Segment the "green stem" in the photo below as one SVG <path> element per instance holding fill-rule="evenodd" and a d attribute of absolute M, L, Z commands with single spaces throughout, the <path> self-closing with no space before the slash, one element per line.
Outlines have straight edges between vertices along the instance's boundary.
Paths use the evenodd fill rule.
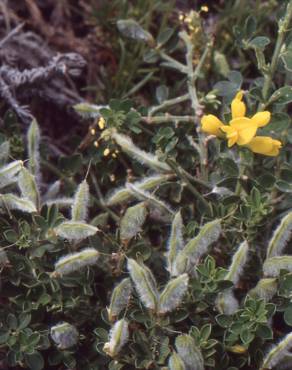
<path fill-rule="evenodd" d="M 202 115 L 202 107 L 198 99 L 196 87 L 196 81 L 200 74 L 203 66 L 205 62 L 212 45 L 210 41 L 206 47 L 195 70 L 193 70 L 193 45 L 187 33 L 182 31 L 179 35 L 184 42 L 186 46 L 187 51 L 186 55 L 186 59 L 188 71 L 188 88 L 192 106 L 196 119 Z M 202 136 L 198 129 L 197 132 L 199 140 L 199 144 L 200 168 L 201 174 L 204 179 L 208 179 L 207 161 L 208 163 L 208 152 L 206 147 Z"/>
<path fill-rule="evenodd" d="M 166 100 L 162 103 L 160 105 L 154 106 L 149 110 L 149 116 L 151 116 L 158 111 L 176 104 L 178 104 L 187 100 L 190 98 L 189 93 L 185 94 L 176 98 Z"/>
<path fill-rule="evenodd" d="M 240 196 L 242 189 L 241 180 L 245 172 L 246 167 L 245 165 L 243 152 L 240 149 L 239 154 L 240 158 L 239 171 L 239 176 L 236 187 L 235 192 L 236 195 Z"/>
<path fill-rule="evenodd" d="M 181 122 L 185 122 L 194 123 L 196 117 L 194 116 L 187 116 L 189 115 L 183 116 L 176 116 L 165 113 L 164 115 L 160 116 L 150 117 L 146 116 L 142 117 L 142 121 L 143 121 L 149 124 L 157 124 L 169 122 L 176 122 L 174 123 Z"/>
<path fill-rule="evenodd" d="M 203 204 L 204 204 L 205 208 L 208 209 L 208 210 L 211 215 L 211 209 L 209 204 L 204 198 L 190 182 L 188 178 L 183 171 L 181 171 L 179 167 L 176 164 L 176 163 L 171 160 L 166 160 L 166 162 L 172 169 L 177 176 L 185 183 L 187 187 L 196 198 Z"/>
<path fill-rule="evenodd" d="M 136 84 L 135 84 L 133 88 L 130 89 L 127 93 L 123 95 L 122 99 L 124 99 L 132 95 L 138 91 L 151 79 L 155 72 L 151 71 L 140 81 Z"/>
<path fill-rule="evenodd" d="M 271 63 L 269 70 L 264 77 L 265 77 L 264 86 L 263 84 L 262 94 L 264 102 L 260 105 L 260 109 L 266 104 L 268 97 L 269 90 L 271 85 L 274 74 L 278 65 L 281 50 L 285 39 L 285 35 L 288 30 L 292 17 L 292 0 L 288 3 L 286 11 L 284 18 L 279 21 L 278 35 Z"/>
<path fill-rule="evenodd" d="M 92 182 L 96 191 L 98 198 L 99 199 L 95 198 L 95 201 L 99 206 L 101 208 L 105 211 L 118 223 L 120 222 L 120 217 L 108 207 L 106 205 L 102 194 L 100 188 L 98 184 L 95 176 L 91 173 L 90 177 L 91 177 Z"/>
<path fill-rule="evenodd" d="M 161 58 L 166 61 L 170 63 L 169 64 L 172 68 L 176 69 L 185 74 L 187 74 L 188 70 L 187 66 L 184 65 L 168 55 L 164 52 L 160 50 L 157 50 Z"/>

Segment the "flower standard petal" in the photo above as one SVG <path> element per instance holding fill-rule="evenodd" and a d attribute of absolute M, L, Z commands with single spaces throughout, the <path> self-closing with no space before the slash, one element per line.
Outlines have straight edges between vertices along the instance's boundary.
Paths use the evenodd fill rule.
<path fill-rule="evenodd" d="M 242 102 L 243 94 L 242 90 L 241 92 L 240 90 L 236 95 L 234 99 L 232 100 L 231 107 L 232 119 L 243 117 L 245 116 L 246 111 L 246 107 L 244 102 Z"/>
<path fill-rule="evenodd" d="M 217 136 L 222 136 L 220 129 L 221 126 L 223 126 L 223 123 L 214 115 L 210 114 L 208 115 L 204 115 L 201 120 L 202 130 L 203 132 Z"/>
<path fill-rule="evenodd" d="M 257 125 L 257 127 L 263 127 L 267 125 L 270 121 L 271 117 L 271 113 L 268 111 L 262 111 L 264 112 L 259 112 L 254 115 L 251 119 L 253 123 Z"/>
<path fill-rule="evenodd" d="M 239 117 L 241 118 L 236 118 L 231 120 L 230 122 L 230 126 L 239 131 L 240 130 L 245 129 L 251 126 L 256 126 L 251 120 L 250 118 L 244 117 Z"/>

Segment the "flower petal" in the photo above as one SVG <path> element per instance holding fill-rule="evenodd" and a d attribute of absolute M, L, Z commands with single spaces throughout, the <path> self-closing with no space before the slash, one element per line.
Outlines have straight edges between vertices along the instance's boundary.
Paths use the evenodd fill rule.
<path fill-rule="evenodd" d="M 253 126 L 257 127 L 252 121 L 250 118 L 244 117 L 239 117 L 241 118 L 236 118 L 231 120 L 230 122 L 230 126 L 237 130 L 240 130 L 248 128 Z"/>
<path fill-rule="evenodd" d="M 238 134 L 237 130 L 230 126 L 226 125 L 225 125 L 221 127 L 221 130 L 226 133 L 226 137 L 228 140 L 228 147 L 230 147 L 234 145 L 237 142 L 238 138 Z"/>
<path fill-rule="evenodd" d="M 246 111 L 246 107 L 244 103 L 245 102 L 242 102 L 243 95 L 243 91 L 239 91 L 236 95 L 234 99 L 232 100 L 231 107 L 232 119 L 243 117 L 245 116 Z"/>
<path fill-rule="evenodd" d="M 211 114 L 207 115 L 204 115 L 201 120 L 202 131 L 206 133 L 218 136 L 222 136 L 220 129 L 223 125 L 223 123 L 215 116 Z"/>
<path fill-rule="evenodd" d="M 272 139 L 271 137 L 259 136 L 261 137 L 256 137 L 252 139 L 248 146 L 249 149 L 256 153 L 265 155 L 270 156 L 275 156 L 279 155 L 279 151 L 282 146 L 282 144 L 280 141 Z"/>
<path fill-rule="evenodd" d="M 257 127 L 263 127 L 267 125 L 270 121 L 271 117 L 271 113 L 268 111 L 262 111 L 264 112 L 259 112 L 254 115 L 251 119 L 253 123 L 257 125 Z"/>
<path fill-rule="evenodd" d="M 254 137 L 255 136 L 257 131 L 257 127 L 254 125 L 238 131 L 238 135 L 237 144 L 240 145 L 245 145 L 249 143 Z"/>
<path fill-rule="evenodd" d="M 250 149 L 254 152 L 260 154 L 266 154 L 272 151 L 273 149 L 273 139 L 269 137 L 259 136 L 257 136 L 252 139 L 248 145 L 249 149 Z"/>

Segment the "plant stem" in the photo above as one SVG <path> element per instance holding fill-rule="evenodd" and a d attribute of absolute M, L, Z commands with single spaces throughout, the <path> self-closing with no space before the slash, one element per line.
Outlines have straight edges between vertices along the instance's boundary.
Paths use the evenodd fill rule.
<path fill-rule="evenodd" d="M 133 88 L 130 89 L 127 93 L 123 95 L 122 99 L 124 99 L 132 95 L 138 91 L 151 79 L 155 72 L 151 71 L 140 81 L 136 84 L 135 84 Z"/>
<path fill-rule="evenodd" d="M 174 123 L 181 122 L 187 122 L 194 123 L 196 117 L 194 116 L 187 116 L 189 115 L 183 116 L 176 116 L 165 113 L 164 115 L 152 117 L 145 116 L 143 117 L 142 118 L 143 121 L 149 124 L 158 124 L 168 122 L 176 122 Z"/>
<path fill-rule="evenodd" d="M 268 97 L 269 90 L 271 85 L 274 74 L 278 65 L 280 54 L 285 38 L 285 34 L 288 30 L 292 17 L 292 0 L 288 3 L 286 11 L 284 18 L 279 21 L 278 35 L 271 63 L 269 70 L 265 75 L 265 79 L 262 91 L 262 94 L 264 102 L 260 106 L 260 108 L 264 107 L 267 101 Z"/>
<path fill-rule="evenodd" d="M 99 206 L 101 208 L 109 214 L 113 219 L 115 221 L 118 223 L 119 223 L 120 219 L 120 217 L 108 207 L 106 205 L 102 194 L 100 188 L 98 184 L 95 176 L 91 173 L 90 177 L 91 177 L 92 182 L 96 191 L 98 198 L 94 198 L 96 202 Z"/>
<path fill-rule="evenodd" d="M 170 66 L 175 69 L 176 69 L 185 74 L 189 73 L 188 72 L 188 67 L 183 64 L 179 62 L 173 58 L 168 55 L 164 52 L 160 50 L 157 50 L 161 58 L 168 62 L 169 62 L 169 66 Z"/>
<path fill-rule="evenodd" d="M 244 174 L 246 166 L 245 165 L 245 159 L 242 151 L 240 149 L 239 154 L 240 158 L 239 171 L 239 176 L 236 187 L 235 192 L 236 195 L 240 196 L 242 189 L 241 182 L 239 181 L 243 178 L 242 177 Z"/>
<path fill-rule="evenodd" d="M 205 49 L 195 70 L 193 70 L 193 45 L 187 33 L 182 31 L 179 35 L 185 43 L 187 50 L 186 59 L 188 71 L 188 88 L 192 106 L 196 119 L 202 115 L 202 107 L 198 99 L 195 83 L 200 74 L 202 68 L 205 62 L 212 45 L 211 41 L 208 43 Z M 198 128 L 197 132 L 199 140 L 199 146 L 200 166 L 201 174 L 204 179 L 208 178 L 207 166 L 207 162 L 208 152 Z"/>
<path fill-rule="evenodd" d="M 149 110 L 149 116 L 151 116 L 158 111 L 173 105 L 178 104 L 187 100 L 190 98 L 189 93 L 185 94 L 176 98 L 166 100 L 162 103 L 160 105 L 154 106 Z"/>
<path fill-rule="evenodd" d="M 185 183 L 187 187 L 192 193 L 205 207 L 209 212 L 211 215 L 211 209 L 209 204 L 204 198 L 190 182 L 188 178 L 183 171 L 180 170 L 176 163 L 169 159 L 165 161 L 172 169 L 177 176 Z"/>

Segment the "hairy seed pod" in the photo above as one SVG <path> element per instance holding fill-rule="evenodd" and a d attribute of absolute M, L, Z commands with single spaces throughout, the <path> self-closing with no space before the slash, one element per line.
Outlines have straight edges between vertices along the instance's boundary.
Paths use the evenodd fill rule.
<path fill-rule="evenodd" d="M 130 297 L 132 293 L 132 286 L 130 278 L 125 278 L 115 287 L 112 293 L 111 298 L 110 305 L 108 309 L 107 310 L 109 319 L 111 322 L 115 321 L 118 316 L 122 310 L 126 307 L 129 301 Z"/>
<path fill-rule="evenodd" d="M 179 356 L 180 356 L 183 361 L 185 365 L 185 369 L 188 370 L 204 370 L 204 360 L 202 354 L 200 350 L 196 345 L 194 340 L 193 337 L 187 334 L 183 334 L 179 336 L 178 336 L 175 341 L 175 346 Z"/>
<path fill-rule="evenodd" d="M 286 256 L 277 256 L 266 259 L 263 265 L 263 271 L 265 276 L 273 277 L 277 277 L 279 274 L 281 270 L 287 270 L 291 272 L 292 272 L 292 256 L 288 256 L 284 255 Z"/>
<path fill-rule="evenodd" d="M 20 171 L 18 177 L 18 185 L 20 190 L 23 197 L 31 201 L 36 207 L 38 209 L 40 205 L 40 196 L 39 191 L 34 175 L 32 175 L 24 166 Z"/>
<path fill-rule="evenodd" d="M 150 168 L 159 172 L 171 172 L 170 167 L 165 163 L 160 160 L 154 155 L 150 153 L 144 151 L 135 146 L 130 137 L 120 134 L 116 132 L 112 132 L 112 137 L 117 143 L 121 148 L 122 150 L 142 164 Z"/>
<path fill-rule="evenodd" d="M 39 183 L 40 180 L 40 155 L 39 151 L 40 139 L 40 132 L 39 127 L 36 120 L 33 120 L 29 128 L 27 135 L 28 146 L 29 166 L 29 170 L 36 178 Z"/>
<path fill-rule="evenodd" d="M 115 323 L 109 334 L 109 342 L 105 342 L 103 349 L 105 353 L 111 357 L 115 357 L 121 350 L 122 348 L 127 342 L 129 338 L 129 334 L 128 323 L 125 319 L 121 319 Z"/>
<path fill-rule="evenodd" d="M 156 311 L 158 299 L 158 292 L 156 282 L 151 272 L 145 265 L 139 264 L 133 259 L 128 259 L 128 263 L 127 266 L 132 280 L 139 295 L 141 302 L 148 308 L 152 310 Z"/>
<path fill-rule="evenodd" d="M 168 366 L 169 370 L 184 370 L 186 369 L 183 361 L 178 354 L 174 351 L 170 357 L 169 356 Z"/>
<path fill-rule="evenodd" d="M 240 276 L 247 261 L 248 253 L 248 244 L 245 240 L 243 243 L 241 243 L 234 255 L 233 255 L 231 264 L 229 267 L 227 275 L 225 276 L 225 280 L 231 280 L 235 286 L 238 283 Z"/>
<path fill-rule="evenodd" d="M 175 261 L 178 254 L 183 248 L 184 244 L 183 238 L 182 234 L 183 226 L 182 218 L 180 212 L 178 212 L 173 219 L 172 224 L 170 237 L 168 241 L 167 263 L 167 269 L 169 272 L 171 276 L 173 276 L 175 272 Z"/>
<path fill-rule="evenodd" d="M 72 347 L 77 344 L 78 340 L 79 334 L 76 328 L 72 325 L 66 322 L 62 322 L 52 327 L 50 331 L 50 334 L 53 340 L 53 341 L 59 346 L 57 347 L 63 350 Z"/>
<path fill-rule="evenodd" d="M 0 207 L 2 211 L 2 212 L 8 209 L 13 210 L 18 210 L 24 212 L 30 213 L 37 212 L 37 210 L 35 206 L 30 200 L 26 199 L 19 198 L 19 197 L 13 194 L 7 193 L 9 194 L 0 194 Z"/>
<path fill-rule="evenodd" d="M 278 286 L 277 279 L 275 278 L 263 278 L 259 280 L 257 284 L 254 288 L 250 290 L 248 294 L 253 297 L 257 297 L 258 298 L 263 299 L 266 301 L 270 301 L 277 292 L 278 290 Z"/>
<path fill-rule="evenodd" d="M 45 204 L 48 206 L 56 205 L 57 206 L 60 208 L 64 208 L 69 207 L 73 205 L 74 199 L 72 198 L 61 197 L 59 198 L 54 198 L 46 201 L 42 203 Z"/>
<path fill-rule="evenodd" d="M 189 272 L 198 262 L 201 256 L 206 253 L 210 245 L 215 242 L 219 238 L 221 231 L 221 224 L 219 219 L 206 223 L 201 229 L 198 235 L 194 238 L 189 241 L 184 248 L 178 255 L 179 263 L 176 263 L 176 274 L 180 274 L 185 272 Z M 182 270 L 183 266 L 185 268 Z"/>
<path fill-rule="evenodd" d="M 168 214 L 173 215 L 174 215 L 174 212 L 169 205 L 164 202 L 155 196 L 148 192 L 140 189 L 136 187 L 132 184 L 127 182 L 126 186 L 133 194 L 138 200 L 147 201 L 147 203 L 151 206 L 155 208 L 157 208 Z"/>
<path fill-rule="evenodd" d="M 280 224 L 276 229 L 269 243 L 267 253 L 267 258 L 273 257 L 276 256 L 281 255 L 284 249 L 291 237 L 292 229 L 292 212 L 289 212 L 286 216 L 282 218 Z"/>
<path fill-rule="evenodd" d="M 187 274 L 184 274 L 180 276 L 169 281 L 165 288 L 160 295 L 158 313 L 163 314 L 167 312 L 170 312 L 177 308 L 182 301 L 183 297 L 187 291 L 189 278 Z"/>
<path fill-rule="evenodd" d="M 19 172 L 23 167 L 23 161 L 19 160 L 10 163 L 0 168 L 0 188 L 2 188 L 12 183 L 17 182 L 17 176 Z"/>
<path fill-rule="evenodd" d="M 95 234 L 98 230 L 97 228 L 91 225 L 81 222 L 70 221 L 66 221 L 61 224 L 54 229 L 56 234 L 62 238 L 67 239 L 70 241 L 79 241 L 84 239 Z"/>
<path fill-rule="evenodd" d="M 216 301 L 216 306 L 218 310 L 221 314 L 229 315 L 233 315 L 238 309 L 239 307 L 239 303 L 234 294 L 232 289 L 228 289 L 228 290 L 222 292 L 218 294 Z"/>
<path fill-rule="evenodd" d="M 172 176 L 169 175 L 152 175 L 154 176 L 147 177 L 139 181 L 134 182 L 133 185 L 138 188 L 138 189 L 148 191 L 146 190 L 151 190 L 156 187 L 165 182 Z M 133 198 L 133 194 L 129 189 L 125 187 L 121 187 L 113 191 L 108 197 L 106 201 L 106 205 L 112 206 L 123 203 Z"/>
<path fill-rule="evenodd" d="M 127 209 L 121 220 L 120 227 L 120 239 L 124 242 L 128 242 L 140 232 L 143 230 L 141 228 L 145 221 L 147 216 L 147 211 L 146 206 L 144 202 L 142 202 L 138 204 Z"/>
<path fill-rule="evenodd" d="M 81 251 L 67 255 L 60 258 L 55 264 L 55 271 L 56 275 L 66 275 L 79 270 L 87 266 L 95 265 L 99 257 L 99 253 L 96 249 L 92 248 L 86 248 Z"/>
<path fill-rule="evenodd" d="M 108 108 L 108 105 L 96 105 L 83 102 L 75 105 L 73 107 L 78 114 L 80 114 L 80 116 L 86 119 L 92 119 L 101 117 L 100 110 L 104 108 Z"/>
<path fill-rule="evenodd" d="M 58 180 L 51 184 L 50 184 L 46 192 L 43 196 L 43 202 L 46 202 L 57 197 L 58 193 L 60 192 L 61 186 L 61 182 L 62 181 Z"/>
<path fill-rule="evenodd" d="M 0 162 L 1 164 L 5 163 L 8 159 L 10 151 L 10 144 L 8 140 L 6 141 L 4 141 L 0 146 Z"/>
<path fill-rule="evenodd" d="M 0 267 L 2 267 L 8 264 L 9 262 L 9 260 L 6 252 L 4 248 L 0 248 Z"/>
<path fill-rule="evenodd" d="M 74 201 L 71 212 L 71 220 L 74 221 L 80 221 L 85 222 L 87 218 L 88 211 L 89 197 L 89 187 L 85 179 L 78 187 L 78 188 L 74 197 Z"/>
<path fill-rule="evenodd" d="M 262 366 L 260 370 L 272 369 L 273 368 L 286 356 L 284 355 L 289 355 L 292 347 L 292 333 L 290 333 L 284 337 L 285 338 L 281 341 L 268 352 L 263 361 L 263 362 Z"/>

